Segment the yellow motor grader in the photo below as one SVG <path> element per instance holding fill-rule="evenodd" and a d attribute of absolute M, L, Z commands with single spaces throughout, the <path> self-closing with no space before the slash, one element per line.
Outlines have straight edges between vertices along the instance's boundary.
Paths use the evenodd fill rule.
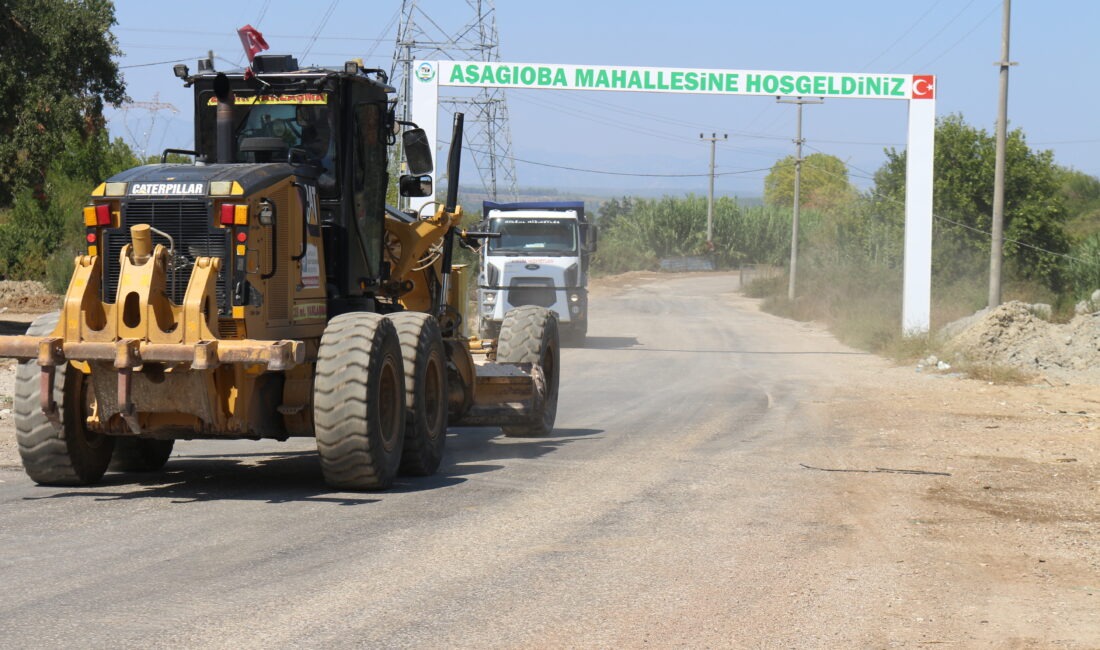
<path fill-rule="evenodd" d="M 302 68 L 289 56 L 261 55 L 248 72 L 222 73 L 205 59 L 194 74 L 180 64 L 174 73 L 194 90 L 195 149 L 166 151 L 161 162 L 124 171 L 96 187 L 83 211 L 87 249 L 78 259 L 60 312 L 36 319 L 25 336 L 0 337 L 0 356 L 19 358 L 14 406 L 18 446 L 26 472 L 37 483 L 53 485 L 95 484 L 107 470 L 154 471 L 166 464 L 176 439 L 316 437 L 325 482 L 344 489 L 385 489 L 399 473 L 429 476 L 440 464 L 448 425 L 502 426 L 506 435 L 538 435 L 552 430 L 556 412 L 559 360 L 558 324 L 551 312 L 537 306 L 519 306 L 506 318 L 496 342 L 467 338 L 465 269 L 451 263 L 454 245 L 490 235 L 463 231 L 457 197 L 462 121 L 457 114 L 449 162 L 448 199 L 431 214 L 417 215 L 386 207 L 389 160 L 399 132 L 409 174 L 398 179 L 402 196 L 430 196 L 432 163 L 423 131 L 395 119 L 386 74 L 349 61 L 342 69 Z M 194 158 L 191 164 L 167 164 L 172 153 Z"/>

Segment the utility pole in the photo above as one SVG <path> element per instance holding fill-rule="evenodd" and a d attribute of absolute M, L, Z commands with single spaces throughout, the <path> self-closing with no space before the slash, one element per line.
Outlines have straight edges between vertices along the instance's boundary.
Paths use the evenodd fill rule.
<path fill-rule="evenodd" d="M 1001 305 L 1001 286 L 1004 228 L 1004 184 L 1006 159 L 1007 115 L 1009 68 L 1017 63 L 1009 61 L 1010 23 L 1010 0 L 1003 0 L 1002 41 L 1000 61 L 996 63 L 1000 68 L 1000 83 L 998 113 L 995 138 L 995 170 L 992 215 L 990 267 L 990 278 L 988 302 L 989 310 Z"/>
<path fill-rule="evenodd" d="M 796 145 L 795 170 L 792 224 L 792 230 L 788 299 L 792 301 L 795 299 L 795 293 L 800 207 L 800 191 L 802 155 L 802 146 L 804 142 L 802 135 L 802 108 L 804 104 L 822 104 L 824 99 L 814 100 L 805 100 L 800 97 L 793 100 L 784 100 L 777 97 L 777 103 L 793 104 L 797 105 L 797 118 L 796 137 L 793 141 Z"/>
<path fill-rule="evenodd" d="M 708 139 L 702 132 L 699 139 L 710 142 L 710 166 L 707 217 L 706 244 L 708 254 L 714 250 L 713 241 L 713 214 L 714 192 L 715 168 L 715 154 L 716 142 L 720 140 L 726 140 L 729 135 L 725 134 L 719 139 L 714 132 Z"/>

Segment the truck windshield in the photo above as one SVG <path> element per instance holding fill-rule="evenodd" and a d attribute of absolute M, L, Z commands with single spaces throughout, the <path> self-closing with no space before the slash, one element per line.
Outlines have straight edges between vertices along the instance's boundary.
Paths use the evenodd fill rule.
<path fill-rule="evenodd" d="M 492 218 L 490 222 L 490 231 L 501 234 L 500 239 L 488 239 L 489 254 L 509 254 L 574 255 L 577 249 L 576 221 L 564 219 L 542 218 Z"/>

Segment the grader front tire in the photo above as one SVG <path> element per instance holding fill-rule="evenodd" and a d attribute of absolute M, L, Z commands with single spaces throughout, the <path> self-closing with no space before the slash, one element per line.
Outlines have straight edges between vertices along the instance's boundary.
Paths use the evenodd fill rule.
<path fill-rule="evenodd" d="M 404 376 L 400 342 L 393 322 L 375 313 L 354 312 L 335 317 L 326 327 L 319 348 L 314 391 L 314 415 L 316 439 L 325 480 L 332 487 L 357 490 L 381 490 L 391 486 L 400 464 L 405 425 Z"/>
<path fill-rule="evenodd" d="M 533 413 L 526 424 L 502 426 L 504 434 L 510 437 L 546 435 L 553 431 L 556 414 L 558 395 L 560 348 L 558 321 L 555 315 L 546 309 L 535 306 L 524 306 L 509 311 L 502 322 L 497 346 L 497 362 L 537 364 L 541 370 L 541 382 L 536 376 L 536 386 L 540 395 L 533 400 Z"/>
<path fill-rule="evenodd" d="M 436 471 L 442 459 L 447 429 L 448 404 L 446 366 L 447 362 L 441 334 L 436 320 L 427 314 L 415 312 L 403 312 L 388 316 L 397 329 L 403 357 L 405 396 L 407 409 L 405 435 L 400 467 L 401 473 L 414 476 L 429 476 Z"/>
<path fill-rule="evenodd" d="M 101 479 L 111 461 L 114 439 L 87 429 L 86 424 L 92 388 L 83 373 L 65 364 L 55 367 L 53 397 L 59 407 L 62 427 L 58 430 L 41 409 L 41 369 L 34 359 L 20 364 L 17 370 L 14 406 L 14 417 L 18 449 L 26 472 L 31 479 L 42 485 L 73 486 L 93 484 Z M 42 337 L 52 334 L 60 315 L 53 313 L 38 317 L 28 329 L 27 335 Z"/>

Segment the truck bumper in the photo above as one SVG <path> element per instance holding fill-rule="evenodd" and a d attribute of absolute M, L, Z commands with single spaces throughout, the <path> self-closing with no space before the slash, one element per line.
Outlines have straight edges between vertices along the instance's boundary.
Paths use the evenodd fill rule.
<path fill-rule="evenodd" d="M 542 300 L 537 303 L 529 302 L 513 297 L 512 289 L 501 287 L 478 287 L 478 311 L 482 322 L 500 323 L 508 311 L 517 307 L 532 304 L 544 307 L 556 314 L 560 323 L 582 322 L 587 320 L 588 312 L 588 299 L 587 290 L 578 288 L 554 288 L 553 293 L 553 301 Z"/>

